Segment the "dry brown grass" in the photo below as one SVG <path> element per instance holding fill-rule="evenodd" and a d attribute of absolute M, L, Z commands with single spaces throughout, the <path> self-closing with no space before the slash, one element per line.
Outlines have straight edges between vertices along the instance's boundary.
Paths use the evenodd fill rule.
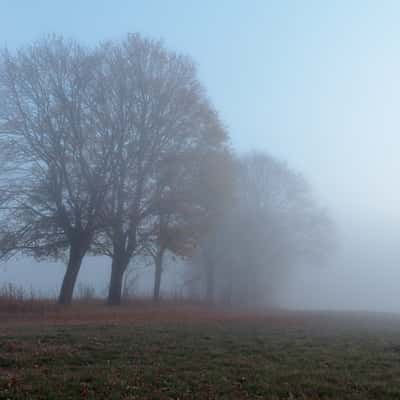
<path fill-rule="evenodd" d="M 328 332 L 342 328 L 349 330 L 362 328 L 374 331 L 378 329 L 400 330 L 400 316 L 392 314 L 383 314 L 355 312 L 326 312 L 294 311 L 274 309 L 232 309 L 215 306 L 211 308 L 207 303 L 185 300 L 171 300 L 165 299 L 159 303 L 155 303 L 149 298 L 137 298 L 125 300 L 121 306 L 107 306 L 103 299 L 87 298 L 77 299 L 69 306 L 58 305 L 55 299 L 46 299 L 35 297 L 34 293 L 26 294 L 20 289 L 10 286 L 0 289 L 0 327 L 11 327 L 22 324 L 69 325 L 100 324 L 98 325 L 133 324 L 196 323 L 213 323 L 234 321 L 243 323 L 262 322 L 274 329 L 306 329 L 311 332 Z"/>
<path fill-rule="evenodd" d="M 158 323 L 203 322 L 212 322 L 236 320 L 247 321 L 265 319 L 273 326 L 295 326 L 302 325 L 303 319 L 302 314 L 284 312 L 277 310 L 267 311 L 235 310 L 208 305 L 204 303 L 185 300 L 171 300 L 165 299 L 159 303 L 154 303 L 151 299 L 139 298 L 125 300 L 121 306 L 107 306 L 103 299 L 92 299 L 76 300 L 69 306 L 58 305 L 54 299 L 43 299 L 10 295 L 6 296 L 3 293 L 0 297 L 0 322 L 1 326 L 20 324 L 80 324 L 110 324 L 133 323 L 137 324 Z"/>
<path fill-rule="evenodd" d="M 106 306 L 103 300 L 76 300 L 69 306 L 60 306 L 53 300 L 27 299 L 8 299 L 0 298 L 0 322 L 37 322 L 60 323 L 90 323 L 159 322 L 200 321 L 226 319 L 237 317 L 237 313 L 216 308 L 211 308 L 204 304 L 182 301 L 172 301 L 166 300 L 156 304 L 148 299 L 133 299 L 125 302 L 120 306 Z M 243 313 L 242 317 L 249 317 L 248 313 Z"/>

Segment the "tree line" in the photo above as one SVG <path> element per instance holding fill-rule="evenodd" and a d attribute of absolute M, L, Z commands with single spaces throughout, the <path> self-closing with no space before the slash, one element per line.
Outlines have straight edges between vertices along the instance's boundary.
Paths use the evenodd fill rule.
<path fill-rule="evenodd" d="M 190 260 L 188 270 L 194 290 L 203 290 L 209 301 L 250 302 L 255 292 L 268 292 L 268 278 L 287 270 L 295 264 L 314 262 L 329 249 L 331 225 L 328 217 L 314 201 L 311 189 L 303 177 L 293 172 L 284 164 L 265 154 L 236 155 L 231 148 L 228 133 L 198 78 L 194 62 L 188 57 L 166 49 L 162 42 L 145 38 L 138 34 L 130 34 L 123 41 L 105 42 L 89 48 L 57 36 L 51 36 L 15 51 L 4 50 L 0 57 L 0 255 L 3 261 L 20 254 L 42 259 L 65 260 L 66 268 L 58 299 L 60 304 L 70 304 L 82 261 L 86 255 L 103 255 L 110 258 L 111 270 L 107 302 L 111 305 L 120 304 L 124 274 L 134 257 L 149 257 L 154 263 L 154 299 L 159 300 L 164 256 L 167 251 Z"/>

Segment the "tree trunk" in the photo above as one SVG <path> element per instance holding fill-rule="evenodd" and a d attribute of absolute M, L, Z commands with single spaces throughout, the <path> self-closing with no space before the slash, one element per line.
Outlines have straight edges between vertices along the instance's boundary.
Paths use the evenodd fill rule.
<path fill-rule="evenodd" d="M 206 266 L 206 297 L 207 301 L 211 304 L 213 304 L 214 300 L 214 267 L 213 263 L 209 262 Z"/>
<path fill-rule="evenodd" d="M 108 295 L 107 302 L 108 305 L 121 305 L 122 293 L 123 279 L 124 273 L 129 262 L 121 261 L 121 257 L 114 257 L 112 262 L 111 271 L 111 275 Z"/>
<path fill-rule="evenodd" d="M 69 258 L 66 271 L 63 280 L 58 300 L 58 303 L 64 305 L 68 305 L 71 303 L 74 289 L 77 278 L 85 252 L 79 245 L 75 245 L 70 247 Z"/>
<path fill-rule="evenodd" d="M 153 300 L 158 303 L 160 296 L 160 291 L 162 274 L 163 270 L 162 266 L 163 260 L 164 249 L 160 248 L 157 253 L 155 260 L 155 276 L 154 283 Z"/>

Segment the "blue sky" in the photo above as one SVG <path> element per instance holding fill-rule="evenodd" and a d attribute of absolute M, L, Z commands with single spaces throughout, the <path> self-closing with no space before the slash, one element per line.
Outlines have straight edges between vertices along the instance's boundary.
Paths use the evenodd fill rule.
<path fill-rule="evenodd" d="M 167 47 L 191 55 L 198 64 L 200 77 L 231 133 L 233 146 L 240 151 L 255 149 L 267 150 L 306 175 L 313 185 L 320 201 L 330 209 L 341 230 L 350 232 L 353 238 L 372 231 L 381 239 L 383 235 L 390 235 L 393 269 L 400 259 L 394 239 L 400 235 L 400 1 L 370 0 L 202 0 L 112 0 L 60 1 L 51 0 L 0 0 L 0 44 L 15 48 L 49 33 L 59 33 L 90 45 L 100 40 L 121 38 L 128 32 L 138 32 L 164 40 Z M 380 249 L 376 250 L 388 253 L 387 246 Z"/>

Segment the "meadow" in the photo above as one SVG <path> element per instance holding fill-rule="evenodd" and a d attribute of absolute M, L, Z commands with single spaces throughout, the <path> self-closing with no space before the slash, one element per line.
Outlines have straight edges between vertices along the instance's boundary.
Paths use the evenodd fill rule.
<path fill-rule="evenodd" d="M 156 305 L 146 300 L 133 300 L 118 308 L 103 305 L 100 301 L 76 302 L 69 307 L 58 307 L 50 301 L 16 300 L 12 307 L 4 301 L 0 305 L 0 399 L 269 399 L 400 399 L 400 317 L 396 315 L 353 312 L 313 312 L 278 310 L 239 311 L 212 309 L 201 304 L 169 301 Z"/>

